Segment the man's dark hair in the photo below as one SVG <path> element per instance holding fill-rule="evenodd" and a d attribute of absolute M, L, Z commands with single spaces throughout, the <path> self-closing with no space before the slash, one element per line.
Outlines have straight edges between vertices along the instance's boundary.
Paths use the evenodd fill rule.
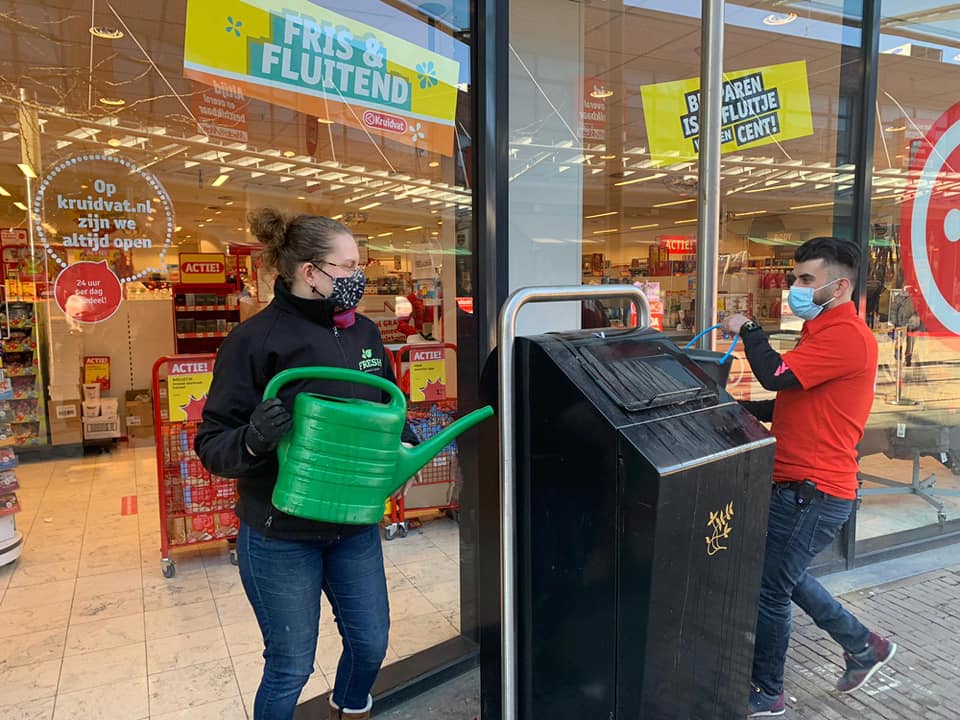
<path fill-rule="evenodd" d="M 856 284 L 861 257 L 859 247 L 852 241 L 831 237 L 816 237 L 805 242 L 795 252 L 795 262 L 803 262 L 820 259 L 833 270 L 838 277 L 846 277 Z"/>

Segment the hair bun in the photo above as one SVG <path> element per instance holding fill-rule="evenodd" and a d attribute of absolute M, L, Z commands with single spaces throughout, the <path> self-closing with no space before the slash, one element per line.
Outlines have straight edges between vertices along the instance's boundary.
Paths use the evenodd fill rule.
<path fill-rule="evenodd" d="M 287 232 L 290 222 L 290 218 L 278 210 L 271 208 L 261 208 L 250 213 L 248 219 L 250 231 L 267 249 L 278 250 L 284 245 L 287 239 Z"/>

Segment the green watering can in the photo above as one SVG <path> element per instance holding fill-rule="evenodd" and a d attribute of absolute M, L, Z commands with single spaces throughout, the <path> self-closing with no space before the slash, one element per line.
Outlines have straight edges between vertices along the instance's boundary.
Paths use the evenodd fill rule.
<path fill-rule="evenodd" d="M 435 436 L 412 448 L 402 447 L 401 435 L 406 419 L 406 400 L 402 391 L 393 383 L 378 376 L 354 370 L 331 367 L 303 367 L 280 372 L 269 381 L 263 396 L 264 400 L 274 398 L 282 386 L 293 381 L 308 379 L 338 381 L 373 386 L 389 395 L 388 403 L 304 393 L 298 394 L 294 403 L 292 428 L 280 441 L 278 447 L 279 474 L 272 498 L 273 505 L 284 513 L 317 521 L 347 524 L 376 524 L 383 518 L 385 501 L 460 434 L 494 414 L 490 405 L 476 410 L 450 424 Z"/>

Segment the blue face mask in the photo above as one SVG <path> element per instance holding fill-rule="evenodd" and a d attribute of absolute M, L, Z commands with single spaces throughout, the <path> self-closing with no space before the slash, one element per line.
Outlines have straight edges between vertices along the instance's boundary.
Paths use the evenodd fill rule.
<path fill-rule="evenodd" d="M 818 288 L 792 286 L 789 291 L 788 298 L 788 303 L 791 310 L 796 316 L 806 321 L 812 320 L 819 316 L 826 306 L 836 298 L 832 298 L 822 305 L 815 303 L 814 298 L 815 293 L 820 290 L 834 284 L 838 280 L 834 280 Z"/>

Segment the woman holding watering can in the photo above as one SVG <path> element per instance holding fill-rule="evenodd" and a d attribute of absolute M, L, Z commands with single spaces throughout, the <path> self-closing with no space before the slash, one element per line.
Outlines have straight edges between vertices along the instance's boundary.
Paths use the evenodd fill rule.
<path fill-rule="evenodd" d="M 240 529 L 237 544 L 241 581 L 256 615 L 264 640 L 265 667 L 254 705 L 254 720 L 288 720 L 293 717 L 298 697 L 313 670 L 318 634 L 321 593 L 327 594 L 344 645 L 331 698 L 331 718 L 369 718 L 372 705 L 370 692 L 386 653 L 389 627 L 388 597 L 378 525 L 337 525 L 293 517 L 277 510 L 270 501 L 278 475 L 277 442 L 291 428 L 293 399 L 301 392 L 382 401 L 381 391 L 368 386 L 321 380 L 302 380 L 284 385 L 276 399 L 261 401 L 269 379 L 285 369 L 310 366 L 338 367 L 373 373 L 395 382 L 393 369 L 375 324 L 354 310 L 364 294 L 365 278 L 356 243 L 348 227 L 325 217 L 305 215 L 290 218 L 267 208 L 250 215 L 250 230 L 264 244 L 266 261 L 278 271 L 274 300 L 263 310 L 234 329 L 220 347 L 196 445 L 196 452 L 210 473 L 238 479 Z M 416 444 L 416 437 L 409 425 L 403 431 L 403 443 Z"/>

